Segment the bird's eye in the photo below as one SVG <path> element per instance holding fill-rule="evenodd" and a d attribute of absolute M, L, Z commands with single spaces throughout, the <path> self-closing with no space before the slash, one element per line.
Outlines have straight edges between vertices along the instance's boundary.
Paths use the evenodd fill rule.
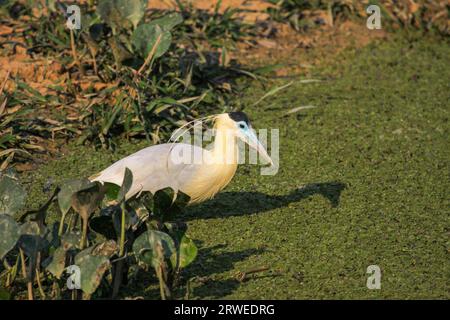
<path fill-rule="evenodd" d="M 240 125 L 239 123 L 239 127 L 242 129 L 246 128 L 245 127 L 245 125 L 241 123 Z"/>

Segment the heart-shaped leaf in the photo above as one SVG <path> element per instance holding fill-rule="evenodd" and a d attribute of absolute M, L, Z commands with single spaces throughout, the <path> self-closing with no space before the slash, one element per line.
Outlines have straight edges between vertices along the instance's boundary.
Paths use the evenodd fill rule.
<path fill-rule="evenodd" d="M 81 288 L 83 292 L 87 294 L 91 294 L 95 292 L 101 281 L 105 272 L 110 266 L 110 262 L 108 258 L 104 256 L 95 256 L 91 254 L 93 248 L 89 248 L 79 253 L 75 258 L 75 263 L 80 269 L 80 276 Z"/>
<path fill-rule="evenodd" d="M 155 46 L 153 57 L 154 59 L 158 58 L 164 54 L 169 49 L 172 39 L 171 33 L 162 29 L 159 25 L 141 24 L 133 33 L 131 40 L 136 53 L 138 53 L 142 58 L 146 58 Z"/>
<path fill-rule="evenodd" d="M 63 215 L 65 215 L 71 207 L 72 203 L 72 197 L 76 192 L 94 187 L 95 183 L 90 181 L 87 179 L 73 179 L 75 180 L 70 180 L 64 183 L 64 184 L 61 188 L 60 192 L 58 194 L 58 203 L 60 208 Z"/>
<path fill-rule="evenodd" d="M 6 214 L 13 215 L 20 210 L 24 206 L 26 195 L 26 193 L 22 187 L 17 180 L 7 175 L 3 174 L 0 177 L 0 214 Z"/>
<path fill-rule="evenodd" d="M 63 273 L 65 268 L 66 256 L 66 252 L 63 247 L 58 247 L 53 253 L 52 259 L 50 263 L 47 265 L 46 270 L 53 274 L 56 278 L 60 279 L 60 278 Z"/>
<path fill-rule="evenodd" d="M 119 28 L 128 28 L 131 26 L 136 27 L 143 17 L 145 13 L 147 6 L 147 0 L 100 0 L 97 6 L 97 12 L 100 17 L 109 25 L 115 30 Z"/>
<path fill-rule="evenodd" d="M 26 255 L 32 257 L 38 252 L 43 250 L 48 247 L 49 243 L 46 238 L 46 231 L 49 231 L 44 227 L 42 231 L 37 222 L 29 221 L 20 226 L 20 233 L 21 235 L 18 242 L 19 245 Z"/>
<path fill-rule="evenodd" d="M 71 203 L 74 210 L 78 212 L 83 220 L 87 220 L 92 213 L 98 208 L 104 196 L 100 182 L 94 182 L 89 188 L 85 188 L 75 193 L 72 197 L 72 201 Z"/>
<path fill-rule="evenodd" d="M 154 230 L 148 230 L 148 231 L 140 235 L 136 240 L 133 245 L 133 250 L 137 258 L 142 262 L 147 265 L 151 266 L 156 267 L 160 265 L 160 259 L 164 259 L 167 261 L 172 261 L 174 256 L 176 256 L 176 251 L 175 244 L 172 238 L 166 233 Z M 159 252 L 161 252 L 163 256 L 160 256 Z"/>
<path fill-rule="evenodd" d="M 16 222 L 11 216 L 2 214 L 4 215 L 0 215 L 0 260 L 2 260 L 5 255 L 12 249 L 13 249 L 19 239 L 20 235 L 19 227 Z"/>
<path fill-rule="evenodd" d="M 193 262 L 197 256 L 198 250 L 193 240 L 186 235 L 184 235 L 181 240 L 180 245 L 178 251 L 178 267 L 180 268 L 184 268 Z"/>

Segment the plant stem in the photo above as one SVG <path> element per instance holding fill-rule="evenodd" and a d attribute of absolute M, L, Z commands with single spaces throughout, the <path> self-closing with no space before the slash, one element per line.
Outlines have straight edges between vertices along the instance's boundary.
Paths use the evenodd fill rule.
<path fill-rule="evenodd" d="M 71 47 L 73 58 L 76 64 L 78 65 L 79 69 L 81 75 L 84 76 L 84 70 L 82 65 L 78 57 L 76 49 L 74 34 L 73 30 L 70 30 L 70 37 Z"/>
<path fill-rule="evenodd" d="M 39 268 L 36 268 L 36 278 L 40 294 L 43 300 L 46 300 L 46 295 L 43 289 L 40 278 L 40 272 Z"/>
<path fill-rule="evenodd" d="M 61 237 L 63 233 L 64 229 L 64 223 L 66 216 L 67 213 L 62 215 L 58 231 L 58 236 Z"/>
<path fill-rule="evenodd" d="M 159 267 L 156 268 L 156 271 L 160 286 L 160 292 L 161 298 L 162 300 L 166 300 L 165 290 L 164 286 L 164 282 L 162 274 L 162 267 L 160 264 Z"/>
<path fill-rule="evenodd" d="M 40 294 L 43 300 L 46 300 L 46 296 L 45 292 L 42 287 L 41 283 L 40 274 L 41 254 L 41 252 L 38 252 L 37 261 L 35 270 L 36 274 L 36 279 L 38 286 Z"/>
<path fill-rule="evenodd" d="M 158 37 L 154 45 L 148 55 L 144 63 L 140 68 L 137 73 L 139 75 L 143 72 L 146 66 L 150 63 L 153 58 L 153 57 L 156 52 L 157 47 L 158 47 L 162 37 L 162 32 Z"/>
<path fill-rule="evenodd" d="M 121 260 L 117 261 L 115 270 L 114 274 L 113 289 L 112 297 L 113 299 L 117 297 L 122 281 L 124 261 L 124 259 L 119 259 Z M 121 229 L 119 245 L 119 258 L 123 257 L 125 253 L 125 219 L 126 217 L 125 204 L 126 203 L 122 202 L 121 207 Z"/>
<path fill-rule="evenodd" d="M 21 258 L 22 266 L 22 273 L 25 280 L 26 278 L 27 282 L 28 300 L 34 300 L 33 297 L 33 292 L 32 283 L 29 278 L 28 280 L 27 273 L 25 260 L 25 256 L 23 251 L 21 248 L 19 249 Z"/>
<path fill-rule="evenodd" d="M 123 202 L 121 205 L 121 229 L 120 242 L 119 257 L 121 257 L 124 255 L 125 239 L 125 205 Z"/>
<path fill-rule="evenodd" d="M 88 219 L 86 219 L 82 218 L 82 235 L 80 243 L 80 249 L 83 250 L 86 246 L 87 239 L 88 223 Z"/>

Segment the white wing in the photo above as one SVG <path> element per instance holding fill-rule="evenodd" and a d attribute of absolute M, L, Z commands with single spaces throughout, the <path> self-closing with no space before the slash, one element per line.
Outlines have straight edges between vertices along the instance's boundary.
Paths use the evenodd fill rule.
<path fill-rule="evenodd" d="M 127 195 L 128 198 L 142 191 L 149 191 L 153 193 L 163 188 L 170 187 L 175 190 L 183 190 L 183 186 L 187 184 L 193 179 L 200 168 L 200 164 L 196 164 L 189 160 L 210 154 L 209 152 L 197 146 L 180 143 L 175 144 L 162 144 L 149 147 L 141 150 L 116 162 L 90 179 L 93 181 L 108 182 L 121 185 L 124 177 L 125 168 L 129 168 L 133 175 L 133 183 L 131 188 Z M 182 155 L 187 157 L 182 161 Z"/>

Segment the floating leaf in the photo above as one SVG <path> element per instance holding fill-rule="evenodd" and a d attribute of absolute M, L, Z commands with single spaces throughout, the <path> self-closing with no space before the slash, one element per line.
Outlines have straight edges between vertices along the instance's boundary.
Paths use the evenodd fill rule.
<path fill-rule="evenodd" d="M 169 49 L 172 39 L 171 33 L 168 31 L 164 31 L 159 25 L 141 24 L 133 33 L 131 40 L 134 47 L 137 53 L 141 55 L 141 57 L 146 58 L 149 54 L 155 45 L 157 44 L 157 47 L 154 53 L 153 58 L 155 59 L 161 56 Z M 160 39 L 158 44 L 158 38 Z"/>
<path fill-rule="evenodd" d="M 110 262 L 108 258 L 104 256 L 95 256 L 91 254 L 93 248 L 91 247 L 79 253 L 75 258 L 75 264 L 80 268 L 81 286 L 82 291 L 87 294 L 91 294 L 95 292 L 101 281 L 105 272 L 110 266 Z"/>
<path fill-rule="evenodd" d="M 46 270 L 53 274 L 56 278 L 60 279 L 60 278 L 63 273 L 65 268 L 66 256 L 66 252 L 63 247 L 59 247 L 54 251 L 51 262 L 47 265 Z"/>
<path fill-rule="evenodd" d="M 133 245 L 133 250 L 136 256 L 139 260 L 147 265 L 152 265 L 150 266 L 156 267 L 160 265 L 159 255 L 158 254 L 159 248 L 161 248 L 165 260 L 173 260 L 173 256 L 176 255 L 175 243 L 171 237 L 167 234 L 163 232 L 153 230 L 149 230 L 137 238 Z"/>
<path fill-rule="evenodd" d="M 2 260 L 5 255 L 12 249 L 13 249 L 19 239 L 20 235 L 19 227 L 14 219 L 10 215 L 1 214 L 0 217 L 0 260 Z"/>
<path fill-rule="evenodd" d="M 26 195 L 26 193 L 22 187 L 17 181 L 17 180 L 9 176 L 2 174 L 4 175 L 0 175 L 0 214 L 6 214 L 13 215 L 17 212 L 24 206 Z"/>

